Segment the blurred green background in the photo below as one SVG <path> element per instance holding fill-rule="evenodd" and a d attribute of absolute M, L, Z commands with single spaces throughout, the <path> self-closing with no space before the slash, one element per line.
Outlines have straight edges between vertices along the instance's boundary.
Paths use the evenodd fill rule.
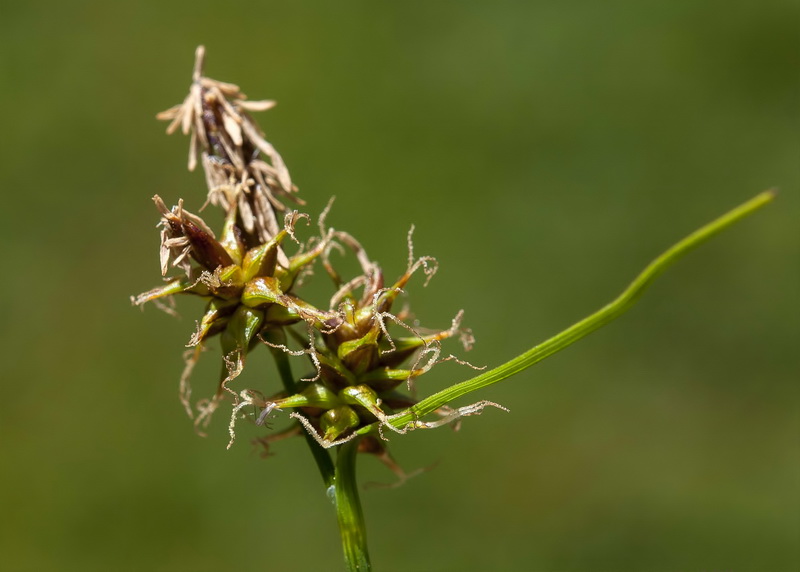
<path fill-rule="evenodd" d="M 731 2 L 679 1 L 465 2 L 5 2 L 0 13 L 0 106 L 3 110 L 0 185 L 4 197 L 0 224 L 6 272 L 2 285 L 3 398 L 0 402 L 0 570 L 337 570 L 342 566 L 335 519 L 303 441 L 281 442 L 266 461 L 247 442 L 260 432 L 243 428 L 236 446 L 228 452 L 225 414 L 218 415 L 207 439 L 197 438 L 176 397 L 181 355 L 202 305 L 181 299 L 182 320 L 132 308 L 127 298 L 159 283 L 154 192 L 197 208 L 205 196 L 202 174 L 185 172 L 187 139 L 166 136 L 153 114 L 182 100 L 189 85 L 194 47 L 206 44 L 208 76 L 237 83 L 253 98 L 276 98 L 280 106 L 258 118 L 288 164 L 315 217 L 332 194 L 338 196 L 330 222 L 356 235 L 393 276 L 405 269 L 405 231 L 415 223 L 417 253 L 437 255 L 442 269 L 426 290 L 414 282 L 410 299 L 423 325 L 445 328 L 459 307 L 478 338 L 471 362 L 496 366 L 611 300 L 652 257 L 686 233 L 769 186 L 782 189 L 777 203 L 704 246 L 658 281 L 631 313 L 556 357 L 475 396 L 506 404 L 512 413 L 492 411 L 466 421 L 459 433 L 443 429 L 392 438 L 392 451 L 407 471 L 437 463 L 436 468 L 395 490 L 367 490 L 363 497 L 376 571 L 796 570 L 800 564 L 800 433 L 798 387 L 800 215 L 800 4 L 796 1 Z M 473 374 L 453 363 L 440 365 L 419 384 L 422 396 Z M 279 386 L 265 351 L 249 370 L 266 392 Z M 195 378 L 197 392 L 210 392 L 217 363 L 210 354 Z M 394 477 L 371 458 L 361 460 L 362 479 L 390 482 Z"/>

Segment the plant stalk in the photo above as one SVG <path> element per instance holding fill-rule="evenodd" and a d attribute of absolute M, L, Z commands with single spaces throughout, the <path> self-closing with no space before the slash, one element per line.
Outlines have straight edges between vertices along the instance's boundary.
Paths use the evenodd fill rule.
<path fill-rule="evenodd" d="M 337 457 L 333 492 L 339 527 L 346 565 L 349 572 L 369 572 L 371 568 L 367 547 L 365 523 L 359 497 L 356 476 L 356 461 L 359 439 L 357 438 L 339 446 Z"/>
<path fill-rule="evenodd" d="M 317 464 L 325 486 L 335 506 L 345 560 L 349 572 L 369 572 L 371 568 L 366 541 L 366 530 L 358 490 L 356 475 L 356 459 L 359 439 L 355 439 L 339 447 L 335 467 L 328 451 L 320 446 L 307 431 L 302 431 Z M 270 346 L 271 351 L 285 389 L 291 396 L 296 392 L 296 386 L 287 354 L 281 348 Z M 264 338 L 272 344 L 280 345 L 285 343 L 285 338 L 280 331 L 273 330 L 263 333 Z"/>
<path fill-rule="evenodd" d="M 333 485 L 335 472 L 333 462 L 328 451 L 321 447 L 307 431 L 302 431 L 322 477 L 326 489 Z M 289 395 L 297 393 L 296 386 L 287 354 L 278 347 L 269 346 L 284 387 Z M 281 330 L 270 330 L 262 334 L 264 339 L 275 345 L 285 344 L 285 336 Z"/>

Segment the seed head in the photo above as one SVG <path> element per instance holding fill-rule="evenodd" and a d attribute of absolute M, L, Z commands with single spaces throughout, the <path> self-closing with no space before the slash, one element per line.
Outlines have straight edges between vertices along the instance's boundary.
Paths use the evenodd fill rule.
<path fill-rule="evenodd" d="M 182 200 L 170 209 L 157 194 L 153 199 L 161 218 L 160 268 L 167 283 L 133 298 L 134 305 L 170 300 L 174 294 L 191 294 L 205 299 L 206 308 L 190 341 L 180 385 L 181 400 L 200 433 L 227 395 L 234 402 L 229 428 L 233 444 L 236 421 L 245 415 L 261 426 L 273 412 L 293 408 L 292 416 L 325 448 L 353 439 L 357 431 L 371 425 L 380 429 L 362 442 L 361 450 L 375 454 L 397 473 L 404 476 L 376 437 L 384 426 L 401 433 L 410 428 L 439 425 L 479 411 L 487 402 L 456 410 L 442 408 L 440 422 L 418 422 L 398 431 L 387 420 L 415 403 L 413 395 L 401 390 L 442 361 L 452 360 L 467 364 L 451 355 L 442 358 L 441 341 L 459 335 L 468 350 L 473 340 L 470 332 L 460 327 L 462 312 L 458 312 L 448 329 L 425 332 L 408 324 L 409 309 L 393 310 L 413 275 L 421 270 L 429 281 L 438 268 L 435 258 L 413 256 L 412 228 L 408 236 L 408 261 L 405 273 L 387 285 L 381 268 L 351 234 L 325 226 L 330 203 L 319 217 L 319 235 L 301 243 L 294 232 L 300 220 L 311 221 L 308 215 L 287 208 L 282 199 L 298 201 L 286 164 L 248 113 L 272 108 L 274 101 L 250 102 L 237 86 L 205 77 L 202 72 L 204 49 L 197 48 L 192 84 L 183 103 L 157 115 L 159 119 L 169 120 L 168 134 L 180 127 L 190 138 L 189 169 L 196 167 L 198 152 L 206 174 L 207 202 L 222 208 L 226 219 L 218 237 L 201 218 L 185 209 Z M 313 373 L 286 385 L 293 392 L 233 388 L 234 382 L 245 367 L 247 354 L 263 343 L 280 357 L 282 352 L 308 359 Z M 207 343 L 218 335 L 222 349 L 222 367 L 215 394 L 192 407 L 189 375 Z M 335 288 L 325 308 L 300 295 L 301 282 L 319 259 Z M 351 252 L 361 268 L 357 275 L 344 280 L 331 261 L 332 251 Z M 172 269 L 180 271 L 178 277 L 168 277 Z"/>

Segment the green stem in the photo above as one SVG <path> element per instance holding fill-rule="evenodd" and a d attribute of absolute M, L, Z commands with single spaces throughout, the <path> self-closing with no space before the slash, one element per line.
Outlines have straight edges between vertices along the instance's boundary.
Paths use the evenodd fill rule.
<path fill-rule="evenodd" d="M 345 560 L 350 572 L 367 572 L 371 570 L 366 541 L 366 530 L 358 492 L 356 477 L 356 457 L 359 439 L 354 439 L 338 448 L 338 453 L 335 468 L 329 453 L 318 444 L 308 432 L 302 431 L 317 464 L 325 485 L 335 505 Z M 285 390 L 291 395 L 296 394 L 296 386 L 287 354 L 279 348 L 270 346 L 271 352 L 276 363 Z M 261 335 L 272 344 L 278 345 L 285 344 L 285 336 L 280 330 L 270 330 Z"/>
<path fill-rule="evenodd" d="M 317 443 L 307 431 L 302 431 L 304 436 L 320 472 L 325 486 L 329 487 L 334 483 L 335 473 L 333 462 L 328 452 Z M 271 353 L 275 361 L 284 387 L 289 395 L 294 395 L 296 391 L 296 386 L 287 354 L 279 348 L 270 346 Z M 262 334 L 265 340 L 277 345 L 286 343 L 285 336 L 281 330 L 268 330 Z"/>
<path fill-rule="evenodd" d="M 366 540 L 366 531 L 363 514 L 360 503 L 356 478 L 356 460 L 359 439 L 354 439 L 338 447 L 334 485 L 334 500 L 336 509 L 345 561 L 349 572 L 367 572 L 371 569 Z"/>
<path fill-rule="evenodd" d="M 505 379 L 560 351 L 620 316 L 634 304 L 649 285 L 668 267 L 685 254 L 718 233 L 771 202 L 775 197 L 775 191 L 770 190 L 761 193 L 743 204 L 697 230 L 674 245 L 650 263 L 617 298 L 599 310 L 549 339 L 498 367 L 470 379 L 447 388 L 422 400 L 412 407 L 390 418 L 389 423 L 398 429 L 434 411 L 457 398 Z M 358 431 L 363 434 L 376 429 L 374 424 Z"/>

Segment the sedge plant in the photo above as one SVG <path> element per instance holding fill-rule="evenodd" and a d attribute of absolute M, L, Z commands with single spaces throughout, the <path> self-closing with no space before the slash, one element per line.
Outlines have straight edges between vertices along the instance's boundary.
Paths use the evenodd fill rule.
<path fill-rule="evenodd" d="M 475 367 L 444 350 L 444 341 L 456 337 L 467 351 L 474 340 L 459 311 L 446 329 L 432 330 L 413 325 L 411 309 L 398 304 L 413 275 L 422 273 L 426 284 L 438 269 L 435 258 L 414 255 L 412 230 L 409 234 L 406 271 L 397 278 L 388 277 L 353 235 L 327 225 L 331 203 L 320 213 L 313 235 L 302 241 L 297 237 L 300 223 L 310 224 L 286 164 L 250 114 L 272 108 L 274 101 L 250 101 L 238 86 L 210 79 L 203 74 L 204 48 L 197 48 L 191 88 L 183 102 L 156 116 L 169 122 L 168 134 L 180 130 L 189 137 L 189 171 L 201 164 L 207 186 L 205 203 L 221 209 L 225 220 L 218 234 L 180 201 L 170 209 L 158 195 L 152 198 L 161 217 L 160 267 L 165 283 L 132 299 L 137 306 L 152 302 L 172 313 L 174 295 L 192 295 L 205 301 L 205 309 L 189 342 L 179 386 L 179 399 L 199 434 L 204 435 L 213 414 L 226 404 L 230 448 L 235 443 L 237 423 L 245 421 L 270 427 L 282 411 L 288 413 L 289 425 L 258 440 L 264 445 L 293 435 L 304 436 L 336 511 L 347 570 L 371 570 L 356 476 L 356 460 L 360 452 L 378 457 L 403 481 L 407 477 L 387 451 L 387 435 L 458 424 L 461 419 L 501 405 L 483 399 L 459 408 L 451 405 L 455 400 L 509 377 L 563 349 L 611 321 L 629 309 L 658 275 L 690 250 L 773 200 L 774 191 L 766 191 L 692 233 L 653 260 L 616 299 L 587 317 L 510 361 L 419 400 L 413 388 L 417 379 L 443 360 Z M 214 394 L 194 399 L 189 378 L 196 363 L 214 337 L 221 346 L 220 373 Z M 265 387 L 244 388 L 237 382 L 251 351 L 264 349 L 274 357 L 280 379 Z M 321 267 L 331 283 L 330 298 L 322 303 L 305 298 L 302 287 L 315 267 Z M 359 270 L 355 276 L 340 275 L 330 255 L 335 252 L 352 255 Z M 304 375 L 294 374 L 298 362 Z"/>

